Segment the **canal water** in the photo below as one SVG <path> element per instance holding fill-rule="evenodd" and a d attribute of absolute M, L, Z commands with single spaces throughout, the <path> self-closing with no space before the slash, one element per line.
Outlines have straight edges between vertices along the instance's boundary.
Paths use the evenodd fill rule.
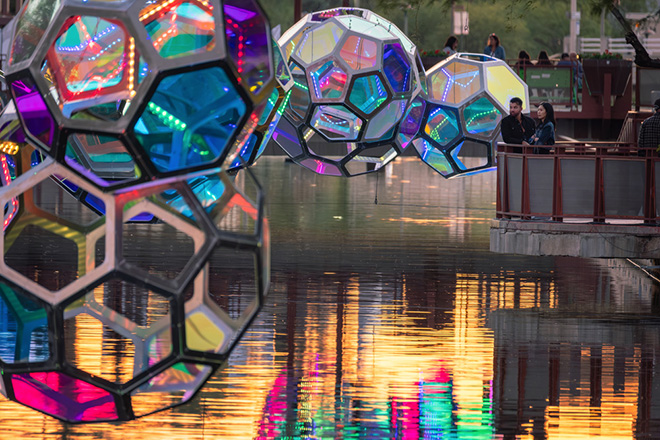
<path fill-rule="evenodd" d="M 610 260 L 502 255 L 489 252 L 489 220 L 495 216 L 495 172 L 447 181 L 414 158 L 397 159 L 385 172 L 346 179 L 319 176 L 279 157 L 263 157 L 252 169 L 267 191 L 272 239 L 271 290 L 265 305 L 224 369 L 217 372 L 189 404 L 129 422 L 68 425 L 2 398 L 0 402 L 0 432 L 3 438 L 38 439 L 476 439 L 606 439 L 660 438 L 660 325 L 657 289 L 649 276 L 625 260 Z"/>

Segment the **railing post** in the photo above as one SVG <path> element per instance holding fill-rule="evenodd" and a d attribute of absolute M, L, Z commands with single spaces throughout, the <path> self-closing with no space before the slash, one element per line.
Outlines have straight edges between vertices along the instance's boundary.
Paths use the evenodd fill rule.
<path fill-rule="evenodd" d="M 558 153 L 555 148 L 553 160 L 553 189 L 552 216 L 552 220 L 554 221 L 563 222 L 563 205 L 562 194 L 561 171 L 561 165 Z"/>
<path fill-rule="evenodd" d="M 655 157 L 650 155 L 645 158 L 645 192 L 644 215 L 644 224 L 656 224 L 655 188 Z"/>
<path fill-rule="evenodd" d="M 595 161 L 595 171 L 594 194 L 593 219 L 594 223 L 605 223 L 604 191 L 603 172 L 603 161 L 599 150 L 597 147 Z"/>
<path fill-rule="evenodd" d="M 530 206 L 529 195 L 528 156 L 528 151 L 523 150 L 522 174 L 521 203 L 521 219 L 530 219 Z"/>

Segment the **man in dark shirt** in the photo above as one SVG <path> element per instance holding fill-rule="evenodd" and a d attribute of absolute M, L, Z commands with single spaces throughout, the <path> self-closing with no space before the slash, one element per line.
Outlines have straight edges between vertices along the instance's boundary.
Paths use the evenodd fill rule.
<path fill-rule="evenodd" d="M 654 103 L 654 114 L 643 121 L 639 134 L 638 143 L 638 154 L 641 156 L 651 155 L 660 149 L 660 99 L 657 99 Z"/>
<path fill-rule="evenodd" d="M 535 129 L 535 124 L 533 119 L 523 114 L 522 109 L 523 104 L 521 98 L 515 97 L 510 100 L 510 114 L 502 119 L 501 130 L 503 141 L 508 144 L 516 144 L 529 145 L 528 140 L 534 135 Z M 513 152 L 517 153 L 522 152 L 522 148 L 516 147 Z"/>

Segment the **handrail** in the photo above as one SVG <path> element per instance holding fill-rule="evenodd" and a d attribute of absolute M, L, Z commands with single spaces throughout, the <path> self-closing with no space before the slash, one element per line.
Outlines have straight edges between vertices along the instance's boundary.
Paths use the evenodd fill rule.
<path fill-rule="evenodd" d="M 659 222 L 660 200 L 656 200 L 656 195 L 660 197 L 660 178 L 656 180 L 656 174 L 660 173 L 660 155 L 654 150 L 640 150 L 636 144 L 621 142 L 559 142 L 545 154 L 534 154 L 534 147 L 499 143 L 497 155 L 498 172 L 496 217 L 506 219 L 516 218 L 527 220 L 565 222 L 584 221 L 598 223 L 636 222 L 655 225 Z"/>

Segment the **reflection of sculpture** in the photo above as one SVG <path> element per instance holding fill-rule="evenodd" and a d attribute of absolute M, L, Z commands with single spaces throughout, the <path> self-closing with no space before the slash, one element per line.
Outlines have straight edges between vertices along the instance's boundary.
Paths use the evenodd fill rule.
<path fill-rule="evenodd" d="M 421 130 L 413 143 L 422 160 L 443 176 L 448 177 L 475 172 L 487 171 L 495 165 L 494 144 L 499 132 L 502 115 L 508 113 L 509 100 L 514 97 L 520 97 L 524 104 L 524 111 L 528 111 L 528 92 L 526 84 L 503 61 L 484 55 L 456 54 L 433 66 L 427 73 L 428 102 L 419 102 L 420 111 L 423 115 Z M 476 164 L 466 165 L 463 158 L 467 156 L 475 156 Z"/>
<path fill-rule="evenodd" d="M 6 77 L 26 140 L 33 145 L 0 155 L 0 206 L 5 207 L 3 235 L 0 244 L 0 320 L 4 325 L 0 347 L 0 393 L 13 400 L 69 422 L 131 419 L 188 401 L 229 353 L 260 308 L 269 283 L 269 235 L 261 191 L 249 172 L 242 172 L 232 181 L 219 167 L 243 167 L 258 156 L 261 139 L 269 137 L 287 86 L 286 65 L 275 62 L 267 21 L 255 0 L 205 0 L 96 2 L 82 6 L 72 0 L 46 2 L 34 0 L 25 3 L 18 19 Z M 135 219 L 153 219 L 157 225 L 135 224 Z"/>
<path fill-rule="evenodd" d="M 284 114 L 273 137 L 294 161 L 320 174 L 349 176 L 367 172 L 366 164 L 370 164 L 372 170 L 377 170 L 398 155 L 409 143 L 398 137 L 401 122 L 413 99 L 421 92 L 420 74 L 423 70 L 414 45 L 395 25 L 369 11 L 355 8 L 339 8 L 306 15 L 279 39 L 295 82 L 284 108 Z"/>

